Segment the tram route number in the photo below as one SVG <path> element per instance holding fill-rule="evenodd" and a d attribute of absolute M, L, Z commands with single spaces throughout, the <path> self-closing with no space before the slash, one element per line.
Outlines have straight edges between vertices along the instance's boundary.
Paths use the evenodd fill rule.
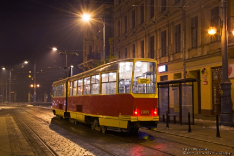
<path fill-rule="evenodd" d="M 150 111 L 148 110 L 141 110 L 141 114 L 149 114 Z"/>
<path fill-rule="evenodd" d="M 144 83 L 149 84 L 150 83 L 150 79 L 148 78 L 138 78 L 138 83 Z"/>

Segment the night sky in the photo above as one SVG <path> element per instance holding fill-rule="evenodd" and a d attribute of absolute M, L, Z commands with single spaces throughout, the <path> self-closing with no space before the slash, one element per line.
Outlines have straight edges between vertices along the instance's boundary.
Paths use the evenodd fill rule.
<path fill-rule="evenodd" d="M 65 65 L 65 57 L 58 54 L 58 52 L 64 52 L 64 50 L 71 52 L 75 52 L 79 53 L 79 56 L 68 56 L 68 64 L 74 64 L 74 74 L 77 74 L 83 70 L 78 69 L 77 64 L 82 63 L 82 39 L 81 41 L 82 33 L 82 28 L 83 26 L 79 16 L 86 7 L 80 0 L 0 0 L 0 7 L 0 66 L 4 66 L 9 69 L 13 69 L 12 76 L 17 81 L 22 73 L 28 73 L 29 71 L 33 71 L 33 64 L 23 65 L 24 60 L 35 61 L 36 59 L 37 71 L 37 83 L 41 84 L 40 92 L 49 92 L 52 82 L 66 75 L 63 68 Z M 0 80 L 4 81 L 7 76 L 6 72 L 0 70 Z M 57 53 L 51 50 L 54 46 L 58 48 Z"/>

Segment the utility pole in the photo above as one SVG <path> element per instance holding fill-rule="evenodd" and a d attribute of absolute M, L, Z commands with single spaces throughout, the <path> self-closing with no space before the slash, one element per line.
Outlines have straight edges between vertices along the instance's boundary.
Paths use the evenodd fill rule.
<path fill-rule="evenodd" d="M 223 74 L 221 84 L 220 82 L 221 90 L 221 108 L 220 121 L 220 125 L 229 126 L 233 126 L 232 110 L 231 93 L 231 83 L 228 77 L 228 41 L 227 36 L 228 38 L 227 23 L 227 0 L 223 0 L 221 1 L 223 25 L 222 30 L 221 43 L 222 61 L 222 70 Z"/>

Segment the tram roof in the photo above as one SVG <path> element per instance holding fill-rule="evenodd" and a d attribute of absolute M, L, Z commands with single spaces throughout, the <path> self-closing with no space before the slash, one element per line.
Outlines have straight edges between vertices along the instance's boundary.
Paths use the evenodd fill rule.
<path fill-rule="evenodd" d="M 126 62 L 130 61 L 128 62 L 137 61 L 141 61 L 156 62 L 156 60 L 148 58 L 130 58 L 128 59 L 121 59 L 108 63 L 101 65 L 97 67 L 81 73 L 77 74 L 73 76 L 69 77 L 53 82 L 52 86 L 53 85 L 58 85 L 65 82 L 69 80 L 74 81 L 72 80 L 77 80 L 77 78 L 81 78 L 89 75 L 93 75 L 101 72 L 116 71 L 118 70 L 118 63 L 121 62 Z"/>

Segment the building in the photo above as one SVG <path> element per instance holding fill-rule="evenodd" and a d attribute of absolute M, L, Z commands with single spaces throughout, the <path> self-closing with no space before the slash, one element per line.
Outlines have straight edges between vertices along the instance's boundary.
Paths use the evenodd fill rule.
<path fill-rule="evenodd" d="M 114 58 L 113 55 L 113 39 L 114 35 L 113 14 L 114 7 L 113 4 L 109 3 L 104 3 L 101 5 L 96 9 L 92 11 L 91 10 L 92 18 L 89 22 L 87 22 L 83 29 L 83 63 L 82 63 L 77 66 L 81 69 L 85 70 L 93 68 L 105 62 L 109 62 L 110 60 Z"/>
<path fill-rule="evenodd" d="M 179 79 L 183 78 L 183 48 L 185 52 L 186 78 L 195 78 L 201 80 L 194 86 L 194 113 L 200 113 L 206 115 L 210 115 L 220 113 L 220 96 L 221 92 L 219 83 L 221 82 L 222 72 L 221 38 L 220 35 L 220 18 L 222 14 L 221 4 L 221 0 L 185 0 L 185 19 L 182 15 L 182 0 L 114 0 L 114 51 L 115 55 L 122 59 L 123 58 L 141 57 L 146 58 L 153 58 L 157 60 L 158 66 L 167 65 L 167 70 L 163 72 L 158 72 L 157 81 Z M 230 31 L 228 42 L 228 55 L 229 69 L 230 73 L 229 78 L 232 83 L 231 90 L 232 95 L 234 95 L 234 38 Z M 234 16 L 234 1 L 228 0 L 227 16 L 229 17 Z M 210 26 L 217 26 L 217 35 L 210 36 L 207 31 Z M 234 18 L 228 18 L 228 30 L 231 31 L 234 27 Z M 183 38 L 183 29 L 186 37 Z M 183 28 L 183 21 L 185 21 L 185 27 Z M 234 101 L 234 96 L 232 96 L 232 104 Z"/>

